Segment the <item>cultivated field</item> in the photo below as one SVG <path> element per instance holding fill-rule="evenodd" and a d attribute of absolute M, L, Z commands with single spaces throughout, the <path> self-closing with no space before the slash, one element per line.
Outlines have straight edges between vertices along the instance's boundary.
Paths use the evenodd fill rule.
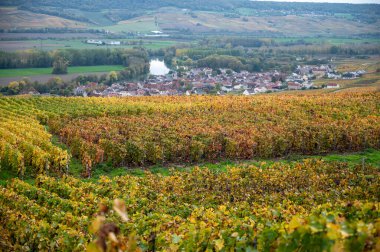
<path fill-rule="evenodd" d="M 0 77 L 0 251 L 177 252 L 275 252 L 380 252 L 380 65 L 379 50 L 380 5 L 362 5 L 323 3 L 279 3 L 242 0 L 158 0 L 120 0 L 6 1 L 0 5 L 0 49 L 2 53 Z M 150 77 L 142 83 L 125 83 L 147 75 L 155 58 L 162 60 L 174 71 L 173 75 Z M 358 70 L 365 70 L 359 79 L 327 79 L 327 71 L 355 77 Z M 289 91 L 291 76 L 303 89 Z M 338 83 L 340 88 L 317 88 L 330 83 Z M 89 39 L 103 40 L 104 45 L 88 44 Z M 327 63 L 326 76 L 315 79 Z M 52 75 L 51 71 L 64 72 L 68 63 L 68 74 Z M 121 45 L 105 45 L 109 41 L 120 41 Z M 76 96 L 82 89 L 89 97 Z M 232 92 L 223 91 L 231 84 Z M 122 97 L 128 92 L 137 96 Z"/>
<path fill-rule="evenodd" d="M 0 161 L 1 168 L 0 205 L 0 247 L 9 250 L 22 250 L 26 248 L 34 250 L 91 251 L 119 249 L 126 251 L 189 251 L 195 248 L 203 250 L 224 251 L 236 250 L 283 251 L 305 250 L 376 251 L 380 241 L 379 210 L 380 180 L 379 168 L 380 128 L 380 93 L 369 88 L 356 92 L 267 95 L 251 97 L 226 96 L 113 98 L 80 98 L 6 97 L 0 98 Z M 178 170 L 163 168 L 165 176 L 151 173 L 147 170 L 127 175 L 129 167 L 176 164 L 183 167 L 190 163 L 224 161 L 234 159 L 242 160 L 241 164 L 213 165 Z M 361 151 L 369 148 L 375 149 L 356 155 L 319 157 L 291 162 L 256 162 L 243 160 L 300 155 Z M 100 170 L 115 174 L 114 170 L 123 171 L 122 176 L 85 180 L 78 175 L 88 177 Z"/>
<path fill-rule="evenodd" d="M 377 72 L 378 69 L 380 69 L 380 57 L 378 56 L 374 56 L 369 58 L 364 59 L 352 58 L 347 58 L 339 59 L 336 63 L 338 67 L 337 70 L 341 72 L 353 71 L 364 70 L 368 72 L 369 73 L 373 73 Z"/>
<path fill-rule="evenodd" d="M 380 39 L 376 38 L 344 38 L 322 37 L 312 37 L 314 38 L 308 37 L 296 37 L 292 38 L 270 38 L 276 42 L 281 43 L 293 43 L 297 42 L 301 40 L 307 43 L 320 44 L 338 45 L 353 44 L 363 44 L 374 43 L 372 44 L 380 43 Z"/>
<path fill-rule="evenodd" d="M 361 77 L 354 79 L 340 79 L 336 80 L 326 79 L 320 79 L 313 81 L 316 86 L 320 86 L 324 84 L 333 83 L 337 83 L 342 88 L 367 87 L 380 87 L 380 74 L 377 69 L 380 69 L 380 62 L 378 57 L 374 57 L 367 59 L 354 59 L 352 58 L 340 59 L 334 62 L 337 66 L 337 70 L 342 73 L 344 72 L 364 70 L 368 72 Z"/>
<path fill-rule="evenodd" d="M 114 32 L 135 32 L 148 33 L 152 31 L 157 30 L 157 28 L 154 23 L 154 19 L 153 15 L 148 17 L 141 17 L 141 18 L 124 21 L 121 21 L 114 25 L 106 26 L 99 26 L 93 27 L 98 29 L 102 29 Z"/>
<path fill-rule="evenodd" d="M 0 201 L 1 230 L 3 238 L 2 243 L 5 248 L 20 248 L 24 247 L 68 251 L 82 251 L 86 248 L 94 251 L 98 248 L 119 249 L 129 251 L 179 251 L 184 250 L 189 251 L 195 248 L 218 251 L 256 249 L 260 251 L 283 250 L 319 251 L 325 249 L 332 250 L 337 247 L 344 251 L 375 251 L 378 243 L 379 193 L 380 182 L 378 169 L 370 166 L 350 166 L 345 163 L 327 163 L 316 160 L 306 160 L 300 163 L 265 166 L 231 167 L 225 173 L 215 173 L 210 170 L 197 168 L 190 172 L 173 172 L 170 176 L 164 177 L 147 173 L 144 177 L 124 176 L 111 179 L 104 177 L 95 183 L 86 182 L 70 177 L 59 179 L 40 175 L 32 185 L 17 179 L 11 181 L 6 188 L 1 188 Z M 41 236 L 45 239 L 34 239 Z"/>
<path fill-rule="evenodd" d="M 13 113 L 26 113 L 29 120 L 37 120 L 30 113 L 44 120 L 54 134 L 60 136 L 60 140 L 69 146 L 73 156 L 81 160 L 85 173 L 90 174 L 93 167 L 107 161 L 116 166 L 134 166 L 171 163 L 183 163 L 229 159 L 271 158 L 295 154 L 307 155 L 343 151 L 357 151 L 366 148 L 379 148 L 380 131 L 379 126 L 379 92 L 365 91 L 361 92 L 305 95 L 295 95 L 285 94 L 276 96 L 264 95 L 253 97 L 230 96 L 222 97 L 147 97 L 123 99 L 93 98 L 89 99 L 77 98 L 2 98 L 2 109 L 11 113 L 11 121 Z M 55 120 L 48 120 L 49 116 Z"/>
<path fill-rule="evenodd" d="M 346 36 L 356 34 L 376 33 L 380 24 L 380 20 L 370 24 L 356 21 L 349 18 L 344 18 L 337 16 L 297 15 L 282 15 L 278 16 L 262 15 L 253 15 L 249 14 L 234 18 L 228 16 L 228 13 L 220 12 L 195 11 L 191 12 L 185 9 L 169 8 L 161 8 L 153 12 L 148 12 L 138 17 L 122 21 L 115 23 L 104 17 L 105 12 L 89 12 L 79 11 L 80 15 L 89 19 L 89 23 L 85 23 L 47 15 L 29 12 L 10 7 L 7 8 L 3 7 L 0 10 L 1 15 L 0 20 L 0 29 L 55 27 L 88 28 L 106 30 L 112 32 L 121 33 L 136 32 L 144 34 L 154 30 L 161 29 L 168 32 L 181 32 L 189 30 L 193 32 L 220 33 L 230 32 L 245 33 L 245 32 L 265 35 L 265 33 L 274 34 L 282 34 L 288 36 L 300 36 L 304 37 L 320 35 L 325 36 Z M 157 18 L 158 27 L 154 24 Z"/>
<path fill-rule="evenodd" d="M 226 17 L 223 13 L 201 12 L 194 12 L 191 14 L 185 11 L 176 9 L 166 8 L 154 14 L 138 17 L 133 19 L 120 22 L 117 27 L 118 31 L 129 31 L 130 27 L 134 27 L 134 31 L 140 31 L 145 32 L 154 29 L 154 21 L 156 16 L 160 29 L 171 31 L 175 30 L 179 31 L 188 29 L 195 32 L 270 32 L 282 34 L 289 36 L 314 36 L 318 35 L 331 36 L 332 33 L 336 36 L 347 36 L 348 34 L 371 33 L 376 32 L 380 23 L 362 25 L 362 23 L 347 20 L 338 18 L 322 16 L 279 16 L 273 17 L 267 16 L 261 17 L 255 16 L 251 16 L 243 18 L 234 18 Z M 123 29 L 121 24 L 126 25 Z"/>
<path fill-rule="evenodd" d="M 52 68 L 23 68 L 19 69 L 0 69 L 0 78 L 9 77 L 23 77 L 39 75 L 47 75 L 51 74 L 52 70 Z M 99 65 L 101 66 L 82 66 L 68 67 L 68 74 L 81 73 L 101 72 L 118 71 L 122 70 L 125 68 L 123 66 L 115 65 L 107 65 L 103 66 Z"/>
<path fill-rule="evenodd" d="M 49 15 L 33 13 L 28 11 L 18 10 L 17 8 L 9 7 L 0 7 L 0 29 L 9 29 L 32 28 L 60 28 L 64 27 L 77 28 L 83 28 L 87 25 L 81 22 L 74 21 L 54 16 L 49 16 Z"/>
<path fill-rule="evenodd" d="M 374 73 L 370 74 L 366 74 L 362 77 L 358 79 L 342 80 L 344 79 L 338 80 L 323 80 L 323 79 L 315 81 L 315 85 L 317 86 L 325 84 L 326 85 L 329 83 L 335 83 L 339 84 L 340 88 L 344 88 L 363 87 L 380 87 L 380 73 Z M 329 90 L 331 92 L 335 90 Z"/>
<path fill-rule="evenodd" d="M 90 36 L 85 38 L 79 39 L 51 39 L 29 40 L 5 40 L 0 41 L 0 50 L 5 51 L 15 51 L 33 49 L 44 50 L 67 49 L 73 48 L 74 49 L 84 49 L 107 48 L 132 48 L 136 46 L 141 46 L 148 49 L 157 49 L 164 48 L 182 43 L 174 40 L 150 39 L 119 39 L 117 40 L 126 43 L 118 46 L 102 45 L 102 46 L 91 44 L 85 43 L 86 39 L 93 38 Z M 96 38 L 101 40 L 103 38 Z"/>
<path fill-rule="evenodd" d="M 68 82 L 77 77 L 81 75 L 99 75 L 107 74 L 111 71 L 119 71 L 125 68 L 122 66 L 81 66 L 77 67 L 69 67 L 68 69 L 69 73 L 62 75 L 55 75 L 51 74 L 53 68 L 39 68 L 17 69 L 0 69 L 0 86 L 4 86 L 8 84 L 13 81 L 18 81 L 24 77 L 26 77 L 32 81 L 32 82 L 37 81 L 41 83 L 46 83 L 50 79 L 56 77 L 60 77 L 64 81 Z"/>

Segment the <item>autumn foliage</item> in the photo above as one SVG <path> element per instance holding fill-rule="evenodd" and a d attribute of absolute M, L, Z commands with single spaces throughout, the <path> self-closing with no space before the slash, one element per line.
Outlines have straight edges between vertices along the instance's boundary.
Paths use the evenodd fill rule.
<path fill-rule="evenodd" d="M 94 183 L 65 175 L 70 169 L 70 157 L 80 159 L 84 169 L 83 175 L 88 177 L 97 164 L 106 162 L 115 166 L 145 166 L 154 164 L 185 163 L 239 159 L 272 158 L 295 154 L 322 154 L 332 152 L 358 151 L 367 148 L 380 148 L 380 93 L 373 91 L 354 92 L 265 95 L 250 97 L 233 96 L 217 97 L 207 96 L 185 97 L 82 98 L 36 97 L 0 97 L 0 169 L 9 169 L 17 172 L 20 178 L 9 181 L 6 186 L 0 188 L 0 250 L 9 251 L 327 251 L 380 251 L 380 169 L 364 164 L 355 166 L 344 163 L 328 163 L 318 159 L 307 159 L 301 162 L 229 167 L 226 172 L 217 172 L 209 169 L 195 168 L 188 172 L 172 171 L 168 177 L 147 172 L 142 176 L 103 177 Z M 37 176 L 33 184 L 22 180 L 24 174 Z M 57 135 L 54 144 L 52 134 Z"/>
<path fill-rule="evenodd" d="M 321 154 L 331 152 L 356 151 L 371 147 L 375 148 L 380 147 L 380 139 L 379 94 L 346 94 L 342 95 L 320 95 L 313 97 L 288 95 L 278 96 L 261 96 L 252 98 L 240 97 L 205 97 L 185 98 L 181 97 L 155 98 L 145 98 L 120 100 L 120 105 L 113 111 L 94 116 L 78 118 L 67 120 L 65 124 L 54 127 L 61 140 L 71 147 L 72 154 L 81 159 L 86 167 L 107 161 L 116 166 L 136 166 L 169 163 L 183 163 L 232 159 L 272 158 L 295 154 Z M 123 108 L 134 103 L 136 107 Z M 104 104 L 96 104 L 97 109 Z"/>
<path fill-rule="evenodd" d="M 27 168 L 29 173 L 34 174 L 63 173 L 68 167 L 70 156 L 67 151 L 56 146 L 51 143 L 51 136 L 36 118 L 40 114 L 31 114 L 27 111 L 23 111 L 20 105 L 21 100 L 13 100 L 12 103 L 0 98 L 0 168 L 10 169 L 16 172 L 21 177 L 24 175 Z"/>
<path fill-rule="evenodd" d="M 266 95 L 251 97 L 228 96 L 224 97 L 203 96 L 193 97 L 139 97 L 123 99 L 117 98 L 0 98 L 2 114 L 0 156 L 7 165 L 19 170 L 30 167 L 40 174 L 49 167 L 60 170 L 67 164 L 68 154 L 50 144 L 50 136 L 41 124 L 49 126 L 50 131 L 58 135 L 61 141 L 68 145 L 72 155 L 82 161 L 86 176 L 90 175 L 93 167 L 98 163 L 109 162 L 116 166 L 135 166 L 170 163 L 184 163 L 230 159 L 272 158 L 295 154 L 321 154 L 331 152 L 356 151 L 380 147 L 380 94 L 377 92 L 320 94 L 310 95 Z M 31 151 L 38 152 L 38 160 L 30 160 L 27 154 Z M 9 148 L 13 153 L 6 153 Z"/>
<path fill-rule="evenodd" d="M 90 251 L 164 251 L 244 251 L 248 249 L 262 251 L 331 251 L 377 251 L 380 245 L 380 215 L 379 202 L 380 174 L 377 168 L 359 165 L 353 167 L 343 163 L 326 163 L 320 160 L 306 160 L 296 163 L 238 167 L 231 167 L 226 172 L 218 173 L 208 169 L 196 168 L 190 172 L 173 172 L 168 176 L 155 175 L 147 172 L 144 177 L 124 176 L 111 179 L 103 177 L 96 183 L 86 182 L 67 176 L 59 179 L 40 175 L 33 186 L 16 178 L 0 192 L 0 224 L 6 231 L 4 235 L 15 250 L 83 251 L 85 247 Z"/>

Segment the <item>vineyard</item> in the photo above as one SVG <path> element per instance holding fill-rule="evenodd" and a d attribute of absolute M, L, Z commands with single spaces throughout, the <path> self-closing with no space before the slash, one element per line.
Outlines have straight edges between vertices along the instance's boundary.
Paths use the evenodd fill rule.
<path fill-rule="evenodd" d="M 32 109 L 29 111 L 23 111 L 19 99 L 12 102 L 8 102 L 4 107 L 1 103 L 0 111 L 0 169 L 3 167 L 12 169 L 18 173 L 21 178 L 24 175 L 26 167 L 30 168 L 30 172 L 34 174 L 43 174 L 49 171 L 60 173 L 68 168 L 69 154 L 65 151 L 55 146 L 51 142 L 51 136 L 39 122 L 35 117 L 39 115 L 39 112 Z M 0 100 L 0 102 L 4 102 L 4 100 Z M 34 111 L 36 116 L 33 116 Z"/>
<path fill-rule="evenodd" d="M 346 251 L 374 251 L 380 248 L 380 214 L 379 203 L 380 173 L 378 168 L 357 166 L 351 167 L 343 163 L 327 163 L 316 160 L 304 160 L 303 162 L 285 165 L 234 167 L 223 173 L 216 173 L 206 169 L 195 168 L 192 172 L 174 172 L 165 177 L 148 173 L 143 177 L 123 176 L 112 179 L 103 176 L 97 183 L 86 182 L 66 176 L 60 179 L 39 175 L 33 186 L 18 179 L 12 180 L 0 195 L 0 223 L 2 227 L 3 244 L 14 244 L 14 250 L 83 251 L 86 246 L 90 252 L 99 247 L 107 251 L 116 251 L 120 249 L 130 251 L 193 251 L 195 247 L 199 251 L 257 251 L 321 251 L 325 250 Z M 120 199 L 113 203 L 114 198 Z M 97 238 L 95 243 L 90 242 Z"/>
<path fill-rule="evenodd" d="M 112 177 L 102 176 L 99 180 L 87 179 L 102 165 L 125 168 L 195 164 L 207 162 L 271 159 L 292 155 L 321 155 L 329 153 L 356 152 L 369 148 L 380 149 L 380 93 L 372 89 L 352 92 L 262 95 L 252 97 L 224 96 L 97 98 L 29 97 L 0 97 L 0 172 L 11 171 L 15 176 L 0 187 L 0 251 L 380 251 L 380 167 L 364 162 L 359 164 L 326 161 L 320 157 L 291 162 L 261 162 L 231 165 L 224 171 L 199 167 L 183 170 L 169 169 L 169 175 L 154 174 L 147 169 L 142 176 L 127 175 Z M 76 177 L 70 175 L 74 159 L 81 163 L 82 173 Z"/>
<path fill-rule="evenodd" d="M 34 174 L 63 173 L 68 167 L 70 155 L 83 163 L 83 176 L 91 176 L 91 171 L 98 164 L 106 162 L 116 167 L 125 166 L 146 166 L 158 164 L 212 162 L 228 159 L 274 158 L 294 154 L 307 155 L 334 152 L 358 151 L 367 148 L 380 148 L 380 92 L 356 92 L 338 94 L 294 95 L 243 97 L 214 97 L 210 96 L 198 97 L 140 97 L 124 99 L 112 98 L 32 98 L 28 97 L 12 98 L 0 98 L 1 111 L 0 136 L 0 151 L 1 165 L 16 170 L 21 174 L 27 169 Z M 51 136 L 47 129 L 69 147 L 70 153 L 51 144 Z"/>

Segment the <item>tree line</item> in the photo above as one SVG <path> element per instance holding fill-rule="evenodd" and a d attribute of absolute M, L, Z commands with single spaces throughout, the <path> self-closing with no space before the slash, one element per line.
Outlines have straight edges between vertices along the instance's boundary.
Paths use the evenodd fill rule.
<path fill-rule="evenodd" d="M 47 51 L 37 50 L 12 52 L 4 52 L 0 51 L 0 69 L 21 68 L 36 68 L 51 67 L 56 59 L 63 58 L 68 61 L 70 66 L 83 66 L 106 65 L 123 65 L 127 67 L 136 63 L 140 64 L 145 64 L 149 62 L 148 52 L 143 49 L 66 49 L 62 50 Z"/>
<path fill-rule="evenodd" d="M 197 61 L 197 67 L 209 67 L 213 69 L 226 68 L 231 69 L 237 72 L 241 71 L 246 70 L 250 72 L 258 72 L 263 70 L 267 70 L 274 66 L 269 64 L 259 58 L 244 58 L 226 55 L 211 55 Z"/>
<path fill-rule="evenodd" d="M 367 55 L 375 55 L 380 54 L 380 49 L 377 44 L 348 44 L 342 45 L 320 44 L 310 44 L 267 46 L 255 47 L 249 46 L 251 42 L 254 43 L 260 41 L 256 39 L 241 38 L 223 38 L 221 39 L 215 39 L 205 40 L 200 45 L 186 48 L 177 48 L 175 54 L 175 59 L 171 59 L 175 62 L 177 66 L 198 67 L 209 67 L 214 69 L 221 68 L 229 68 L 239 72 L 243 70 L 254 72 L 264 71 L 276 69 L 285 72 L 293 71 L 294 65 L 308 62 L 301 62 L 296 59 L 300 57 L 308 60 L 320 57 L 327 59 L 336 56 L 344 56 L 367 57 Z M 166 51 L 162 50 L 161 54 L 170 60 L 171 51 Z M 263 43 L 267 43 L 271 44 L 271 42 L 263 40 Z M 238 45 L 240 46 L 233 46 L 233 44 Z"/>

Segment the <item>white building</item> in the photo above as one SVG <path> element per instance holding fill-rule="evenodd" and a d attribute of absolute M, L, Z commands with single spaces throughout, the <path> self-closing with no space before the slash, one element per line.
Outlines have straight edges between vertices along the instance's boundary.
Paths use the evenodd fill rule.
<path fill-rule="evenodd" d="M 243 93 L 243 95 L 247 95 L 246 96 L 250 95 L 254 95 L 256 93 L 251 91 L 250 91 L 246 89 Z"/>
<path fill-rule="evenodd" d="M 107 41 L 106 44 L 109 45 L 121 45 L 121 42 L 119 41 Z"/>
<path fill-rule="evenodd" d="M 233 90 L 233 87 L 231 86 L 222 86 L 221 89 L 222 91 L 229 92 Z"/>
<path fill-rule="evenodd" d="M 120 91 L 119 93 L 121 97 L 126 97 L 131 96 L 133 95 L 129 92 L 125 91 Z"/>
<path fill-rule="evenodd" d="M 333 88 L 339 88 L 340 87 L 339 84 L 334 83 L 330 83 L 328 84 L 327 84 L 326 88 L 330 89 Z"/>
<path fill-rule="evenodd" d="M 269 90 L 265 87 L 256 87 L 255 89 L 254 87 L 254 92 L 257 93 L 263 93 Z"/>
<path fill-rule="evenodd" d="M 342 77 L 342 75 L 340 74 L 331 73 L 327 73 L 327 77 L 331 79 L 341 79 Z"/>
<path fill-rule="evenodd" d="M 100 40 L 99 40 L 90 39 L 85 42 L 89 44 L 94 44 L 101 45 L 104 43 Z"/>
<path fill-rule="evenodd" d="M 236 85 L 232 88 L 236 90 L 240 90 L 247 87 L 246 86 L 246 85 L 239 84 L 237 85 Z"/>

